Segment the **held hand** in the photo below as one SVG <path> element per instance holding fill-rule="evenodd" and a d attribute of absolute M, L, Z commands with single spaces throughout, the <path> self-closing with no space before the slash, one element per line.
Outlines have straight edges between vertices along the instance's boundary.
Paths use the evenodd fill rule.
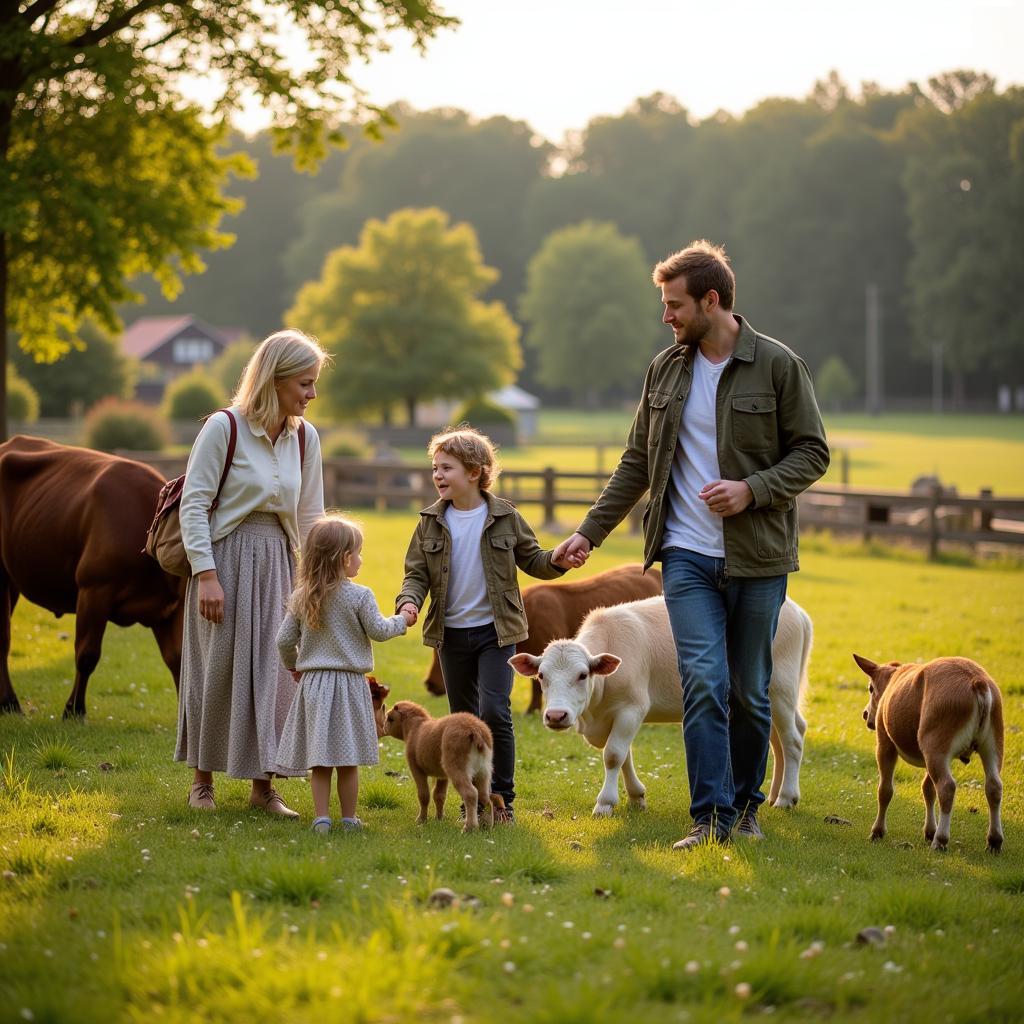
<path fill-rule="evenodd" d="M 578 533 L 574 533 L 555 548 L 552 554 L 552 564 L 567 570 L 580 567 L 587 561 L 591 548 L 591 542 L 585 537 Z"/>
<path fill-rule="evenodd" d="M 301 683 L 302 673 L 296 670 L 291 670 L 290 674 L 295 682 L 297 684 Z"/>
<path fill-rule="evenodd" d="M 224 607 L 224 593 L 215 570 L 208 570 L 199 575 L 199 614 L 206 620 L 216 624 L 223 623 Z"/>
<path fill-rule="evenodd" d="M 418 618 L 418 611 L 414 604 L 407 602 L 399 608 L 399 613 L 405 618 L 407 626 L 410 627 L 414 625 Z"/>
<path fill-rule="evenodd" d="M 719 480 L 705 485 L 698 495 L 706 504 L 710 512 L 723 518 L 735 515 L 744 510 L 753 502 L 753 494 L 748 484 L 743 481 Z"/>

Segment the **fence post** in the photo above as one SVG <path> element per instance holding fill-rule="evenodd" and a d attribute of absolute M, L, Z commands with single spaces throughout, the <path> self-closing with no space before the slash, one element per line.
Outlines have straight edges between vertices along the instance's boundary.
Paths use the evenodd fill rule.
<path fill-rule="evenodd" d="M 543 470 L 543 529 L 553 530 L 558 526 L 555 516 L 556 506 L 556 472 L 554 468 L 549 466 Z"/>
<path fill-rule="evenodd" d="M 989 532 L 992 528 L 993 513 L 991 508 L 985 507 L 980 509 L 976 525 L 976 529 Z M 991 499 L 994 491 L 990 488 L 981 488 L 979 497 L 983 499 Z"/>
<path fill-rule="evenodd" d="M 933 562 L 937 559 L 939 544 L 938 521 L 938 510 L 942 489 L 941 485 L 933 484 L 930 490 L 928 506 L 928 516 L 927 520 L 928 530 L 928 560 Z"/>

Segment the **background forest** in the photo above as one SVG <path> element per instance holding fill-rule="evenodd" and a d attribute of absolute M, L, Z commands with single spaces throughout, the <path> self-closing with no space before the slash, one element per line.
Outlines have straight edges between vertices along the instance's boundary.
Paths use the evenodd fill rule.
<path fill-rule="evenodd" d="M 884 394 L 926 400 L 937 346 L 955 406 L 993 405 L 997 384 L 1024 385 L 1024 317 L 1014 291 L 1024 276 L 1024 89 L 997 90 L 986 74 L 954 72 L 891 93 L 866 82 L 855 92 L 833 74 L 803 99 L 766 99 L 739 117 L 723 114 L 697 122 L 674 98 L 659 94 L 639 99 L 623 115 L 597 117 L 558 149 L 522 123 L 499 117 L 478 121 L 461 111 L 391 108 L 397 125 L 378 142 L 352 131 L 347 149 L 333 152 L 314 176 L 296 171 L 291 156 L 274 154 L 270 135 L 232 138 L 225 151 L 246 153 L 258 167 L 258 177 L 234 179 L 227 190 L 245 206 L 221 225 L 236 236 L 233 246 L 203 255 L 207 272 L 185 278 L 185 289 L 172 305 L 151 281 L 138 281 L 147 302 L 120 310 L 128 322 L 139 316 L 189 311 L 218 326 L 243 326 L 257 339 L 282 322 L 302 285 L 319 277 L 328 252 L 357 242 L 365 221 L 408 207 L 438 207 L 476 231 L 484 261 L 501 273 L 484 297 L 501 302 L 524 327 L 522 386 L 552 401 L 591 406 L 595 400 L 631 398 L 649 354 L 664 343 L 648 271 L 654 261 L 698 236 L 725 243 L 740 280 L 736 307 L 757 327 L 799 350 L 817 375 L 837 355 L 864 394 L 867 291 L 877 288 Z M 561 342 L 569 356 L 584 356 L 595 378 L 584 391 L 560 387 L 565 375 L 544 370 L 537 353 L 552 351 L 551 331 L 530 317 L 540 298 L 527 296 L 531 260 L 538 263 L 534 288 L 565 297 Z M 615 357 L 625 339 L 636 350 L 636 373 L 625 373 Z"/>

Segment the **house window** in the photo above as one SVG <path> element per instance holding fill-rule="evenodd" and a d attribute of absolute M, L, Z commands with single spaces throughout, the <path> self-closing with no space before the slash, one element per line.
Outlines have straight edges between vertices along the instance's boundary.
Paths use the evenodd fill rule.
<path fill-rule="evenodd" d="M 214 350 L 213 342 L 205 338 L 184 336 L 176 340 L 173 347 L 173 359 L 175 363 L 191 365 L 198 363 L 207 363 L 213 358 Z"/>

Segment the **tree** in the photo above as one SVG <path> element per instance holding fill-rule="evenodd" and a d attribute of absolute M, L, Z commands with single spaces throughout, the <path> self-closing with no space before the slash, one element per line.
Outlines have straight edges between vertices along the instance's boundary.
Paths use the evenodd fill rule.
<path fill-rule="evenodd" d="M 50 359 L 61 354 L 82 319 L 88 316 L 112 331 L 118 326 L 115 305 L 133 297 L 125 282 L 136 274 L 151 273 L 169 294 L 180 288 L 180 274 L 203 269 L 196 251 L 218 248 L 231 240 L 217 228 L 222 215 L 238 207 L 221 193 L 228 175 L 249 172 L 248 160 L 216 153 L 228 115 L 254 92 L 272 113 L 276 141 L 309 167 L 323 156 L 327 142 L 340 141 L 337 126 L 343 115 L 376 114 L 370 130 L 386 115 L 368 105 L 345 78 L 349 63 L 386 47 L 386 35 L 404 26 L 419 46 L 452 20 L 441 14 L 435 0 L 369 0 L 356 4 L 294 0 L 266 0 L 259 4 L 210 0 L 26 0 L 0 5 L 0 338 L 15 330 L 23 347 Z M 182 95 L 182 83 L 187 74 L 221 85 L 208 119 Z M 290 68 L 282 41 L 297 38 L 303 43 L 304 69 Z M 4 373 L 0 372 L 0 429 L 6 423 Z"/>
<path fill-rule="evenodd" d="M 857 392 L 857 381 L 839 356 L 833 355 L 828 358 L 817 375 L 815 386 L 817 397 L 821 405 L 836 413 L 841 411 L 845 404 L 854 398 Z"/>
<path fill-rule="evenodd" d="M 973 82 L 962 72 L 955 78 L 956 95 L 970 97 L 960 102 L 946 98 L 950 113 L 927 107 L 905 117 L 900 126 L 908 154 L 904 178 L 908 197 L 909 233 L 914 252 L 908 268 L 908 297 L 913 319 L 915 348 L 922 361 L 931 357 L 935 347 L 941 347 L 943 362 L 952 374 L 954 407 L 961 405 L 966 395 L 966 374 L 986 368 L 1000 373 L 1000 382 L 1020 382 L 1024 320 L 1019 301 L 1019 283 L 1024 273 L 1024 258 L 1020 242 L 1024 226 L 1024 89 L 1015 88 L 998 95 L 985 75 Z"/>
<path fill-rule="evenodd" d="M 589 409 L 618 385 L 641 374 L 652 354 L 657 307 L 648 264 L 638 241 L 621 236 L 613 225 L 587 222 L 552 233 L 528 265 L 527 288 L 520 305 L 521 316 L 529 325 L 526 343 L 539 351 L 540 371 L 548 385 L 562 384 Z"/>
<path fill-rule="evenodd" d="M 401 104 L 391 110 L 401 123 L 401 131 L 387 136 L 380 145 L 363 145 L 350 155 L 336 189 L 309 202 L 302 213 L 303 231 L 286 253 L 286 266 L 295 289 L 320 274 L 326 254 L 343 244 L 354 244 L 365 221 L 371 217 L 384 218 L 402 207 L 440 207 L 455 221 L 473 224 L 486 262 L 503 270 L 492 297 L 511 304 L 521 291 L 526 261 L 531 251 L 525 243 L 521 213 L 527 191 L 538 180 L 551 150 L 526 124 L 498 116 L 476 122 L 462 110 L 444 110 L 419 113 Z"/>
<path fill-rule="evenodd" d="M 11 362 L 38 393 L 43 417 L 67 417 L 87 410 L 105 397 L 129 398 L 133 392 L 138 370 L 137 362 L 123 354 L 118 342 L 91 323 L 84 323 L 65 353 L 52 362 L 37 361 L 32 355 L 16 345 L 9 346 Z"/>
<path fill-rule="evenodd" d="M 485 303 L 478 298 L 497 279 L 497 272 L 483 263 L 475 233 L 468 224 L 450 227 L 447 214 L 437 208 L 398 210 L 385 221 L 371 220 L 365 225 L 357 247 L 345 246 L 327 255 L 321 279 L 304 285 L 286 319 L 313 333 L 335 357 L 338 369 L 324 376 L 324 391 L 333 409 L 338 413 L 378 407 L 387 421 L 391 404 L 402 401 L 412 425 L 419 399 L 471 397 L 513 381 L 521 362 L 517 327 L 501 302 Z"/>

